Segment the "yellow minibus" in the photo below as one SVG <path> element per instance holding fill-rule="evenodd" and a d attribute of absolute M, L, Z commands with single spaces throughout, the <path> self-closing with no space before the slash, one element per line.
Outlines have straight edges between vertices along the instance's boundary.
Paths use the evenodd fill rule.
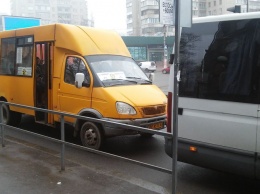
<path fill-rule="evenodd" d="M 0 59 L 0 100 L 3 101 L 63 112 L 115 122 L 145 127 L 156 130 L 164 129 L 166 118 L 166 106 L 167 100 L 165 95 L 157 86 L 153 85 L 146 75 L 131 57 L 130 53 L 119 35 L 113 31 L 66 24 L 52 24 L 50 25 L 6 31 L 0 32 Z M 137 131 L 121 129 L 111 124 L 102 124 L 66 117 L 65 122 L 74 126 L 74 136 L 79 135 L 83 145 L 95 149 L 100 149 L 106 137 L 139 133 L 143 136 L 153 135 L 149 133 L 141 133 Z M 17 107 L 3 105 L 4 124 L 18 125 L 22 114 L 33 115 L 38 123 L 54 126 L 60 122 L 60 116 Z"/>

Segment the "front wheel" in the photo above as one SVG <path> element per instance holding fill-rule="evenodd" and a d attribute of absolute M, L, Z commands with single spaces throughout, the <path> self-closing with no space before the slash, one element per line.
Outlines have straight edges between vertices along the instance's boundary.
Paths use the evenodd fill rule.
<path fill-rule="evenodd" d="M 80 133 L 81 141 L 83 146 L 98 150 L 101 149 L 102 145 L 104 141 L 104 137 L 103 132 L 101 128 L 98 128 L 97 124 L 90 122 L 86 122 L 82 125 Z"/>
<path fill-rule="evenodd" d="M 166 70 L 163 70 L 162 73 L 165 74 L 166 74 Z"/>

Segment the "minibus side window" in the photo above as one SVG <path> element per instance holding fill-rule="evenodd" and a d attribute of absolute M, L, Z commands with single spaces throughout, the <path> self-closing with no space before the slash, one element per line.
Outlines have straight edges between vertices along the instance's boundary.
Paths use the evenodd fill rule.
<path fill-rule="evenodd" d="M 84 78 L 84 82 L 89 84 L 90 82 L 90 78 L 89 73 L 87 69 L 83 60 L 77 57 L 72 56 L 68 56 L 66 60 L 65 71 L 64 82 L 74 85 L 75 83 L 75 77 L 76 73 L 83 73 L 85 75 Z"/>
<path fill-rule="evenodd" d="M 2 39 L 1 53 L 0 70 L 0 74 L 5 75 L 13 75 L 14 73 L 14 69 L 15 51 L 15 38 L 8 38 L 6 39 Z"/>
<path fill-rule="evenodd" d="M 33 37 L 20 37 L 22 38 L 17 38 L 16 41 L 17 46 L 16 49 L 16 63 L 15 74 L 21 76 L 32 76 L 32 64 L 33 46 Z"/>

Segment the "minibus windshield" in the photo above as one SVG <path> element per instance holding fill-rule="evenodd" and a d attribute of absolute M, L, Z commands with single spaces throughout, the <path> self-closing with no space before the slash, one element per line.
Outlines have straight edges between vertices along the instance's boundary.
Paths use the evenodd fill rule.
<path fill-rule="evenodd" d="M 94 75 L 95 73 L 100 81 L 102 81 L 105 86 L 125 85 L 142 84 L 151 84 L 151 83 L 146 75 L 136 63 L 134 60 L 128 57 L 117 56 L 107 55 L 96 55 L 94 56 L 86 56 L 85 58 L 89 65 L 92 68 Z"/>

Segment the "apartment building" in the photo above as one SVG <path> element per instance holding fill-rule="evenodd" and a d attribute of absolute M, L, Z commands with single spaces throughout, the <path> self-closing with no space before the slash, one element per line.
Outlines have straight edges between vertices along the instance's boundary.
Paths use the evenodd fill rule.
<path fill-rule="evenodd" d="M 130 35 L 141 36 L 141 30 L 140 25 L 141 27 L 141 20 L 140 7 L 139 3 L 140 4 L 139 0 L 126 0 L 126 5 L 127 23 L 127 34 Z"/>
<path fill-rule="evenodd" d="M 229 14 L 232 12 L 227 11 L 227 9 L 234 6 L 235 4 L 236 6 L 236 0 L 207 0 L 206 4 L 207 10 L 206 9 L 207 13 L 206 16 L 215 15 Z"/>
<path fill-rule="evenodd" d="M 164 25 L 160 23 L 159 18 L 159 4 L 160 0 L 126 0 L 127 18 L 127 35 L 132 36 L 152 36 L 163 35 L 165 31 Z M 241 12 L 249 12 L 260 11 L 260 0 L 192 0 L 192 13 L 193 17 L 202 17 L 214 15 L 233 14 L 232 12 L 227 11 L 227 9 L 236 5 L 241 5 Z M 167 27 L 167 35 L 173 35 L 173 28 Z"/>
<path fill-rule="evenodd" d="M 168 29 L 172 29 L 174 28 L 170 27 L 165 28 L 163 24 L 160 23 L 159 18 L 159 0 L 126 0 L 127 20 L 127 35 L 134 36 L 160 36 L 164 35 L 165 31 L 167 31 L 169 35 L 173 35 L 173 31 Z"/>
<path fill-rule="evenodd" d="M 206 0 L 206 16 L 215 15 L 231 14 L 231 12 L 226 10 L 229 8 L 231 8 L 235 6 L 235 5 L 239 5 L 241 8 L 241 13 L 252 12 L 260 11 L 260 0 L 220 0 Z"/>
<path fill-rule="evenodd" d="M 94 21 L 88 18 L 88 6 L 86 0 L 22 0 L 24 1 L 18 0 L 11 0 L 11 15 L 15 16 L 32 17 L 41 18 L 41 25 L 53 23 L 64 23 L 81 25 L 88 26 L 94 26 Z"/>
<path fill-rule="evenodd" d="M 236 0 L 236 5 L 241 5 L 241 13 L 252 12 L 259 12 L 260 10 L 260 0 Z"/>

